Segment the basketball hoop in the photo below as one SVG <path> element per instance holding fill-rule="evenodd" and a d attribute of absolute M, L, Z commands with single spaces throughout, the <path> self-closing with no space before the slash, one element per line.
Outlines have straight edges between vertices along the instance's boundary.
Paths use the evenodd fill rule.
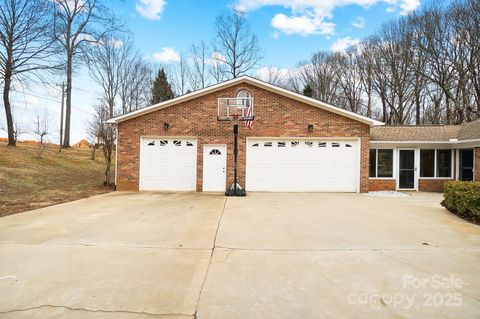
<path fill-rule="evenodd" d="M 231 115 L 231 119 L 234 124 L 238 124 L 240 116 L 238 113 L 233 114 Z"/>
<path fill-rule="evenodd" d="M 230 196 L 245 196 L 246 194 L 245 190 L 238 184 L 237 177 L 238 146 L 238 139 L 239 121 L 253 121 L 254 117 L 253 102 L 253 98 L 248 94 L 245 96 L 238 96 L 234 98 L 218 98 L 217 121 L 231 121 L 233 125 L 234 141 L 234 182 L 226 191 L 225 195 Z"/>

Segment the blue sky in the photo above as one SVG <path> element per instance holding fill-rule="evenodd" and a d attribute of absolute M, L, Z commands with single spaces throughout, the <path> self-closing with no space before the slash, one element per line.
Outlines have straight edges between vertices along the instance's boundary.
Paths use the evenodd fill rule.
<path fill-rule="evenodd" d="M 224 0 L 216 1 L 182 0 L 135 0 L 137 1 L 115 2 L 111 7 L 117 15 L 126 22 L 126 27 L 132 31 L 136 45 L 146 56 L 152 56 L 166 48 L 172 48 L 176 53 L 186 52 L 192 43 L 203 40 L 209 43 L 214 37 L 214 23 L 217 15 L 235 6 L 246 10 L 248 20 L 259 40 L 260 45 L 264 51 L 265 58 L 261 64 L 265 66 L 276 66 L 280 68 L 292 68 L 301 60 L 308 59 L 313 52 L 320 50 L 330 50 L 335 43 L 349 43 L 370 35 L 383 23 L 397 16 L 421 7 L 420 0 L 293 0 Z M 332 28 L 328 26 L 332 23 L 336 25 Z"/>
<path fill-rule="evenodd" d="M 260 67 L 294 68 L 298 62 L 309 59 L 312 53 L 321 50 L 341 50 L 353 43 L 374 33 L 384 22 L 420 8 L 433 0 L 217 0 L 126 0 L 124 1 L 105 1 L 131 32 L 135 47 L 150 61 L 167 65 L 174 63 L 180 53 L 187 53 L 192 43 L 197 43 L 202 40 L 210 44 L 214 36 L 214 23 L 217 15 L 230 10 L 235 6 L 245 11 L 252 28 L 264 53 L 264 59 Z M 50 86 L 27 84 L 12 94 L 14 113 L 20 126 L 26 131 L 30 131 L 36 114 L 48 114 L 51 133 L 48 138 L 54 142 L 58 141 L 60 109 L 60 91 L 54 85 L 63 79 L 53 79 Z M 93 106 L 97 103 L 99 94 L 98 89 L 88 75 L 88 71 L 84 67 L 76 73 L 74 80 L 72 122 L 72 143 L 88 136 L 85 129 L 93 111 Z M 33 139 L 33 135 L 27 133 L 20 137 L 24 139 Z M 5 125 L 3 111 L 0 118 L 0 128 Z M 0 131 L 0 136 L 6 136 L 6 132 Z"/>

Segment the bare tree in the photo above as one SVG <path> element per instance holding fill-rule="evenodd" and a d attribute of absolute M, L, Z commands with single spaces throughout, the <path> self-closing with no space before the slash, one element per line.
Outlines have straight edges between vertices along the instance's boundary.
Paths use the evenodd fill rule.
<path fill-rule="evenodd" d="M 211 58 L 208 63 L 210 67 L 209 68 L 209 73 L 215 83 L 219 83 L 223 81 L 224 81 L 226 72 L 226 65 L 224 61 L 223 55 L 222 55 L 218 52 L 214 51 L 216 52 L 213 52 Z"/>
<path fill-rule="evenodd" d="M 110 112 L 108 106 L 104 104 L 100 104 L 100 105 L 96 107 L 96 111 L 89 125 L 88 129 L 88 133 L 91 140 L 96 140 L 98 143 L 98 147 L 102 149 L 105 165 L 105 169 L 104 173 L 105 177 L 104 185 L 108 187 L 112 186 L 112 176 L 111 169 L 115 145 L 115 141 L 116 137 L 115 132 L 115 128 L 111 125 L 106 124 L 106 121 L 110 118 L 109 114 Z"/>
<path fill-rule="evenodd" d="M 130 112 L 146 106 L 151 102 L 151 90 L 153 73 L 150 65 L 144 61 L 138 52 L 133 53 L 129 53 L 126 59 L 126 63 L 124 63 L 121 71 L 119 96 L 121 101 L 122 113 Z"/>
<path fill-rule="evenodd" d="M 208 68 L 209 50 L 207 46 L 203 40 L 197 45 L 193 44 L 191 47 L 190 53 L 192 61 L 192 65 L 190 74 L 191 80 L 190 87 L 194 90 L 205 88 L 209 84 L 208 73 Z"/>
<path fill-rule="evenodd" d="M 265 67 L 260 69 L 258 75 L 260 79 L 264 81 L 277 86 L 284 87 L 286 86 L 285 79 L 286 81 L 286 74 L 280 70 L 278 67 L 272 66 L 268 67 Z"/>
<path fill-rule="evenodd" d="M 226 64 L 227 68 L 226 72 L 230 78 L 235 78 L 245 74 L 256 66 L 262 58 L 259 47 L 257 37 L 253 34 L 244 14 L 237 10 L 233 10 L 231 13 L 218 16 L 215 24 L 217 39 L 215 47 L 215 51 L 220 52 L 224 57 L 222 62 Z"/>
<path fill-rule="evenodd" d="M 74 64 L 80 62 L 80 57 L 84 56 L 88 44 L 97 43 L 106 34 L 114 30 L 118 29 L 115 19 L 109 13 L 99 0 L 54 0 L 55 4 L 54 27 L 54 36 L 56 41 L 64 52 L 66 80 L 66 100 L 65 129 L 63 147 L 70 147 L 70 134 L 72 99 L 72 77 L 74 68 Z"/>
<path fill-rule="evenodd" d="M 363 104 L 366 109 L 366 117 L 372 117 L 373 99 L 373 62 L 371 53 L 369 49 L 368 41 L 365 41 L 356 47 L 357 52 L 356 57 L 356 65 L 358 66 L 360 79 L 362 86 L 362 90 L 365 98 L 361 100 L 365 102 Z"/>
<path fill-rule="evenodd" d="M 37 147 L 36 156 L 37 159 L 41 159 L 43 152 L 44 152 L 47 145 L 46 137 L 49 133 L 48 124 L 48 116 L 46 111 L 45 111 L 43 117 L 38 114 L 36 116 L 34 123 L 33 133 L 38 137 L 38 143 Z"/>
<path fill-rule="evenodd" d="M 186 58 L 184 54 L 180 54 L 180 60 L 171 67 L 169 72 L 170 82 L 172 84 L 175 95 L 182 95 L 186 93 L 190 89 L 188 80 L 190 75 L 190 67 Z"/>
<path fill-rule="evenodd" d="M 335 53 L 332 57 L 334 68 L 336 72 L 339 89 L 337 96 L 338 103 L 344 108 L 350 111 L 361 114 L 365 113 L 362 108 L 363 105 L 362 100 L 362 90 L 361 71 L 356 59 L 357 52 L 357 48 L 350 48 L 345 52 L 339 53 Z"/>
<path fill-rule="evenodd" d="M 304 62 L 298 67 L 300 77 L 304 86 L 308 84 L 312 87 L 313 93 L 312 97 L 326 102 L 335 104 L 337 100 L 338 78 L 335 70 L 334 61 L 330 53 L 321 51 L 314 54 L 309 62 Z"/>
<path fill-rule="evenodd" d="M 0 0 L 0 74 L 3 85 L 3 100 L 5 111 L 7 124 L 8 142 L 9 146 L 16 146 L 15 130 L 10 99 L 10 92 L 13 79 L 20 80 L 27 74 L 50 67 L 49 58 L 52 53 L 50 50 L 52 42 L 50 38 L 50 16 L 51 10 L 49 2 L 40 0 L 33 1 L 27 0 Z"/>
<path fill-rule="evenodd" d="M 96 45 L 92 46 L 89 55 L 90 77 L 102 88 L 102 94 L 101 98 L 108 107 L 109 117 L 113 117 L 115 114 L 115 102 L 120 90 L 122 73 L 125 63 L 128 63 L 128 52 L 130 52 L 130 44 L 123 41 L 110 35 L 104 35 Z"/>

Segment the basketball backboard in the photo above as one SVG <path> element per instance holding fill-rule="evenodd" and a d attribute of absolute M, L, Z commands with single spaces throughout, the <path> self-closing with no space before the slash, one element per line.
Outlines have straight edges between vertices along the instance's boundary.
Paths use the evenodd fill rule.
<path fill-rule="evenodd" d="M 254 119 L 254 104 L 253 97 L 237 97 L 233 98 L 218 98 L 218 110 L 217 119 L 220 121 L 231 121 L 235 120 L 242 121 L 250 121 Z"/>

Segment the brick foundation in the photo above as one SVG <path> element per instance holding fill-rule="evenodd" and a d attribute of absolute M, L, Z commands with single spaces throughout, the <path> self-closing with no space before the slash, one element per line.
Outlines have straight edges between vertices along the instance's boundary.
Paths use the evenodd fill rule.
<path fill-rule="evenodd" d="M 443 187 L 445 182 L 452 180 L 453 179 L 419 179 L 418 182 L 418 189 L 419 191 L 430 192 L 443 192 Z"/>
<path fill-rule="evenodd" d="M 396 189 L 396 180 L 394 179 L 371 179 L 373 178 L 369 179 L 369 191 L 384 191 L 382 190 L 395 191 Z"/>

